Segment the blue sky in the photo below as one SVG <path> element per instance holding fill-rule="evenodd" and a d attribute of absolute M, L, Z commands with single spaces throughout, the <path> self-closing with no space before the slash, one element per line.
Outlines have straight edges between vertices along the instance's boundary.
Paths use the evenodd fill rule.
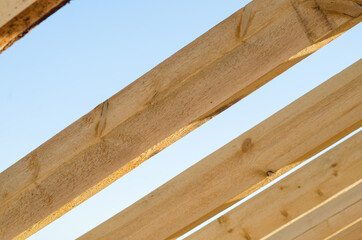
<path fill-rule="evenodd" d="M 26 36 L 0 55 L 0 157 L 0 172 L 4 170 L 83 115 L 145 73 L 243 6 L 250 1 L 231 0 L 225 1 L 208 0 L 160 1 L 84 1 L 74 0 L 33 30 Z M 34 235 L 29 239 L 74 239 L 120 211 L 195 163 L 252 127 L 356 61 L 362 56 L 362 28 L 360 24 L 317 52 L 230 108 L 198 129 L 155 156 L 95 196 Z"/>

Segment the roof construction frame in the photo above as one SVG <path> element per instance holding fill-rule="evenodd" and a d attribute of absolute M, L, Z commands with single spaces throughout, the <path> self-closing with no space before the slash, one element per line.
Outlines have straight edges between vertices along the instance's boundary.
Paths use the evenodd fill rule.
<path fill-rule="evenodd" d="M 362 21 L 362 0 L 254 0 L 182 49 L 43 144 L 0 174 L 0 239 L 25 239 L 97 193 L 159 152 L 212 118 Z M 362 126 L 362 59 L 349 67 L 188 169 L 131 206 L 84 235 L 79 239 L 175 239 L 237 202 Z M 352 137 L 253 198 L 191 235 L 190 239 L 236 239 L 241 234 L 246 239 L 287 239 L 293 237 L 297 239 L 314 238 L 342 239 L 346 236 L 359 236 L 362 211 L 361 171 L 362 156 L 361 151 L 361 132 Z M 70 1 L 68 0 L 4 0 L 0 2 L 0 53 L 53 13 Z M 259 213 L 259 206 L 269 198 L 275 199 L 275 211 L 267 206 Z M 258 213 L 242 226 L 237 224 L 245 214 Z M 289 200 L 298 197 L 311 204 Z M 334 230 L 328 229 L 326 222 L 334 223 Z M 321 175 L 318 169 L 324 169 L 329 175 Z M 281 200 L 276 194 L 286 195 Z"/>

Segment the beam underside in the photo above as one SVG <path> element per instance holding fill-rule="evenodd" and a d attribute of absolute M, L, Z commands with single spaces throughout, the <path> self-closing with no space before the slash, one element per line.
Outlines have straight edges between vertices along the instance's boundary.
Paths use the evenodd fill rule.
<path fill-rule="evenodd" d="M 21 38 L 26 34 L 33 28 L 66 4 L 71 0 L 2 0 L 0 3 L 0 53 L 7 49 L 9 47 L 15 42 Z"/>
<path fill-rule="evenodd" d="M 122 237 L 129 239 L 139 239 L 176 238 L 232 204 L 248 194 L 255 189 L 255 184 L 259 187 L 267 183 L 266 174 L 269 170 L 276 172 L 280 169 L 285 169 L 288 165 L 300 162 L 317 153 L 321 150 L 350 132 L 361 126 L 362 107 L 360 98 L 362 73 L 362 59 L 342 72 L 255 127 L 196 164 L 167 183 L 101 225 L 84 235 L 79 239 L 98 239 L 104 237 L 111 239 Z"/>

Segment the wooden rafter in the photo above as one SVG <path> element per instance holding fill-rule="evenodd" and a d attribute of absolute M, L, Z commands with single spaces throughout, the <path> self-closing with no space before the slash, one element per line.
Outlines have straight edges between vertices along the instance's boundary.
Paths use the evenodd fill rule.
<path fill-rule="evenodd" d="M 288 166 L 304 160 L 341 138 L 361 125 L 362 105 L 360 94 L 362 90 L 362 59 L 356 63 L 258 125 L 199 162 L 131 206 L 84 235 L 79 239 L 117 239 L 121 238 L 132 239 L 173 239 L 181 235 L 247 195 L 254 190 L 270 181 L 267 176 L 268 171 L 284 173 Z"/>
<path fill-rule="evenodd" d="M 30 31 L 30 30 L 71 0 L 0 0 L 0 53 L 6 49 L 23 36 Z"/>
<path fill-rule="evenodd" d="M 307 1 L 303 0 L 256 0 L 237 12 L 177 53 L 61 132 L 12 166 L 0 174 L 0 239 L 21 238 L 27 237 L 70 210 L 172 143 L 202 124 L 329 42 L 361 21 L 361 6 L 355 1 L 338 1 L 334 5 L 328 0 Z M 12 1 L 4 0 L 8 15 L 0 15 L 0 52 L 43 19 L 68 1 L 38 0 Z M 343 114 L 336 109 L 339 118 L 329 125 L 336 127 L 324 136 L 316 139 L 314 148 L 306 148 L 307 153 L 293 156 L 297 161 L 354 129 L 358 124 L 353 111 Z M 279 169 L 285 166 L 286 160 L 263 167 Z M 247 138 L 242 140 L 247 148 L 253 145 Z M 345 107 L 355 103 L 352 99 L 346 99 Z M 325 122 L 330 121 L 316 113 Z M 256 182 L 264 178 L 258 175 Z M 354 94 L 353 88 L 349 94 Z"/>
<path fill-rule="evenodd" d="M 345 226 L 332 234 L 326 238 L 324 239 L 327 240 L 341 240 L 345 239 L 352 240 L 360 240 L 360 238 L 362 235 L 362 217 L 359 218 L 359 219 Z"/>
<path fill-rule="evenodd" d="M 348 223 L 352 223 L 356 221 L 361 218 L 362 214 L 362 189 L 359 189 L 359 192 L 355 192 L 354 194 L 360 197 L 360 200 L 350 205 L 345 205 L 343 209 L 340 207 L 338 212 L 333 212 L 334 215 L 332 215 L 326 218 L 321 222 L 311 228 L 300 234 L 294 240 L 315 239 L 324 239 L 334 233 L 336 229 L 344 227 Z M 349 199 L 345 199 L 346 201 L 342 203 L 348 202 Z M 330 204 L 328 207 L 335 207 Z M 327 209 L 317 209 L 322 211 Z M 362 235 L 358 236 L 362 238 Z M 344 238 L 350 240 L 350 238 Z M 343 199 L 341 197 L 341 202 Z M 355 196 L 350 196 L 353 197 Z"/>
<path fill-rule="evenodd" d="M 338 229 L 351 222 L 353 222 L 362 216 L 362 179 L 359 179 L 356 183 L 346 189 L 343 190 L 324 202 L 312 209 L 308 212 L 299 217 L 294 221 L 268 235 L 262 239 L 269 240 L 285 240 L 294 239 L 298 240 L 311 239 L 323 239 L 327 237 Z"/>
<path fill-rule="evenodd" d="M 361 176 L 360 169 L 362 169 L 362 131 L 356 135 L 309 163 L 252 198 L 201 229 L 185 239 L 192 240 L 202 239 L 213 240 L 221 239 L 228 240 L 268 239 L 266 236 L 272 232 L 283 227 L 288 223 L 295 221 L 300 216 L 324 203 L 328 199 L 353 185 L 360 180 Z M 318 222 L 309 227 L 310 231 L 299 236 L 295 239 L 323 239 L 331 234 L 327 233 L 332 230 L 332 234 L 337 229 L 340 222 L 332 225 L 332 218 L 328 227 L 320 220 L 320 226 L 315 227 Z M 360 210 L 353 213 L 355 217 L 362 214 L 362 208 L 358 209 L 358 206 L 354 206 L 354 209 Z M 285 239 L 280 236 L 270 239 Z M 294 239 L 288 232 L 288 239 Z M 330 213 L 324 218 L 332 217 Z M 346 218 L 344 222 L 342 226 L 346 225 Z M 308 229 L 308 225 L 302 225 Z M 322 216 L 321 211 L 319 211 L 320 216 Z M 351 218 L 351 222 L 355 220 Z"/>

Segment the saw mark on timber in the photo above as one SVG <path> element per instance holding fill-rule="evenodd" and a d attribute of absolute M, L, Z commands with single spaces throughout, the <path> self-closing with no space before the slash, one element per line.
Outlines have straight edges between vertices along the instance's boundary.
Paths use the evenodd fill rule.
<path fill-rule="evenodd" d="M 252 20 L 253 14 L 252 16 L 253 4 L 249 4 L 243 8 L 241 16 L 241 19 L 239 27 L 239 37 L 243 40 L 249 27 Z"/>
<path fill-rule="evenodd" d="M 312 44 L 318 41 L 321 36 L 312 30 L 316 27 L 308 21 L 309 19 L 308 15 L 313 14 L 312 12 L 309 14 L 310 11 L 315 11 L 314 15 L 315 14 L 319 15 L 321 23 L 324 23 L 324 27 L 330 31 L 334 29 L 334 23 L 329 20 L 326 13 L 330 12 L 334 13 L 343 14 L 350 17 L 359 17 L 362 13 L 362 8 L 360 3 L 359 5 L 359 0 L 350 1 L 348 0 L 307 0 L 303 1 L 297 0 L 290 0 L 291 5 L 296 13 L 299 21 L 303 27 L 307 37 Z"/>
<path fill-rule="evenodd" d="M 32 155 L 28 161 L 28 168 L 31 172 L 32 170 L 32 179 L 34 182 L 37 178 L 39 174 L 40 168 L 39 162 L 38 161 L 36 155 L 33 156 Z"/>
<path fill-rule="evenodd" d="M 313 34 L 309 29 L 307 25 L 307 23 L 302 16 L 301 12 L 300 11 L 296 5 L 293 0 L 290 0 L 290 2 L 295 12 L 296 12 L 298 21 L 300 22 L 303 27 L 307 37 L 311 44 L 314 44 L 313 35 Z"/>
<path fill-rule="evenodd" d="M 324 10 L 317 1 L 318 0 L 314 0 L 314 2 L 316 6 L 315 8 L 321 13 L 322 17 L 324 20 L 329 29 L 329 30 L 333 30 L 333 24 L 329 21 L 327 16 L 325 12 L 324 11 Z"/>
<path fill-rule="evenodd" d="M 96 135 L 100 137 L 105 128 L 106 124 L 108 111 L 109 105 L 108 100 L 106 100 L 102 105 L 102 107 L 100 119 L 98 124 L 96 128 Z"/>
<path fill-rule="evenodd" d="M 346 15 L 355 18 L 361 15 L 362 13 L 362 1 L 360 0 L 349 1 L 345 0 L 333 0 L 335 1 L 329 0 L 315 0 L 319 8 L 320 9 L 324 11 L 337 13 Z"/>
<path fill-rule="evenodd" d="M 154 90 L 152 95 L 148 101 L 147 99 L 147 104 L 150 105 L 152 105 L 155 101 L 155 99 L 159 94 L 160 93 L 156 90 Z"/>

